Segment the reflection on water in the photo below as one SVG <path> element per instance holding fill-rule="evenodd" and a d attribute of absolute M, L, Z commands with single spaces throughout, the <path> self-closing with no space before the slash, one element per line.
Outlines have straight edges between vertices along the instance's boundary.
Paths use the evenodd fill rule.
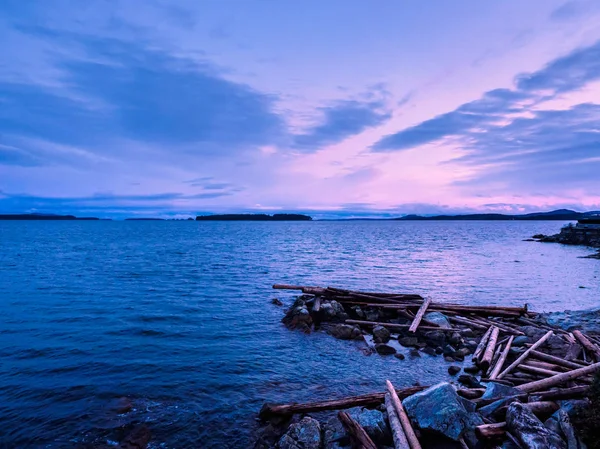
<path fill-rule="evenodd" d="M 279 223 L 220 222 L 0 222 L 0 423 L 0 445 L 36 447 L 73 447 L 78 442 L 112 438 L 111 429 L 132 422 L 146 422 L 153 432 L 155 447 L 247 447 L 255 415 L 263 401 L 303 400 L 374 391 L 389 377 L 397 384 L 426 383 L 445 375 L 446 367 L 426 357 L 408 362 L 374 355 L 367 359 L 354 345 L 320 334 L 306 335 L 288 331 L 279 323 L 284 311 L 269 302 L 275 295 L 289 305 L 293 294 L 269 289 L 276 282 L 417 293 L 448 301 L 493 304 L 530 304 L 536 310 L 582 309 L 597 306 L 600 289 L 600 262 L 578 258 L 591 250 L 521 241 L 533 234 L 558 232 L 562 222 L 333 222 Z M 110 411 L 110 404 L 124 396 L 132 398 L 132 410 L 119 414 Z"/>

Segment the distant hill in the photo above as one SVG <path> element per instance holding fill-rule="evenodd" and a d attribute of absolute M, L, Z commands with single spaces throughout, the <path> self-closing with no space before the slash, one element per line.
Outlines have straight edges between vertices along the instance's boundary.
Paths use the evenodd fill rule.
<path fill-rule="evenodd" d="M 594 214 L 597 212 L 578 212 L 566 209 L 555 210 L 555 211 L 513 215 L 493 213 L 470 214 L 458 215 L 444 215 L 430 216 L 408 215 L 393 220 L 416 221 L 452 220 L 485 220 L 489 221 L 534 220 L 553 220 L 560 221 L 577 220 Z"/>
<path fill-rule="evenodd" d="M 197 216 L 196 221 L 311 221 L 312 217 L 300 214 L 276 214 L 272 215 L 262 214 L 214 214 L 216 215 Z"/>
<path fill-rule="evenodd" d="M 125 221 L 164 221 L 164 219 L 162 218 L 126 218 Z"/>
<path fill-rule="evenodd" d="M 71 215 L 39 214 L 36 213 L 32 214 L 0 214 L 0 220 L 24 220 L 49 221 L 82 220 L 100 220 L 99 218 L 93 217 L 78 217 Z"/>

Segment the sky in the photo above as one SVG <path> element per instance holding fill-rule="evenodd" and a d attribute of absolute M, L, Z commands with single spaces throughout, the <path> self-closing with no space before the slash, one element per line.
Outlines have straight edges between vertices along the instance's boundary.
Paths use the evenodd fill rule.
<path fill-rule="evenodd" d="M 506 0 L 495 2 L 472 0 L 375 0 L 282 1 L 268 0 L 95 0 L 2 0 L 0 10 L 0 213 L 70 213 L 105 217 L 144 216 L 182 217 L 196 214 L 237 212 L 305 212 L 317 217 L 378 216 L 486 211 L 515 213 L 562 208 L 600 210 L 600 2 L 596 0 Z"/>

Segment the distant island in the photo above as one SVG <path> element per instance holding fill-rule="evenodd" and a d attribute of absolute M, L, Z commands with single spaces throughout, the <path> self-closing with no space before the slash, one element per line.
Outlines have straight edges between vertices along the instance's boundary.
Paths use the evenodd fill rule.
<path fill-rule="evenodd" d="M 56 221 L 79 220 L 100 220 L 100 218 L 94 217 L 78 217 L 71 215 L 40 214 L 33 213 L 31 214 L 0 214 L 0 220 L 29 220 Z"/>
<path fill-rule="evenodd" d="M 312 217 L 300 214 L 276 214 L 272 215 L 264 214 L 217 214 L 213 215 L 197 216 L 196 221 L 311 221 Z"/>
<path fill-rule="evenodd" d="M 548 220 L 565 221 L 572 220 L 576 220 L 597 214 L 599 212 L 578 212 L 566 209 L 555 210 L 555 211 L 513 215 L 493 213 L 467 214 L 461 215 L 443 215 L 431 216 L 409 215 L 403 217 L 391 219 L 402 221 L 423 221 L 446 220 L 465 220 L 507 221 Z"/>

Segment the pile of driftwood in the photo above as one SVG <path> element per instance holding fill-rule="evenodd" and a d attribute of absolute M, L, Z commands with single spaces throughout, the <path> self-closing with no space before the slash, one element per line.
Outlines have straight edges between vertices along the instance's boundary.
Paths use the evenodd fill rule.
<path fill-rule="evenodd" d="M 557 401 L 584 398 L 595 373 L 600 369 L 600 338 L 577 331 L 569 332 L 550 326 L 537 318 L 537 314 L 524 307 L 481 306 L 435 302 L 419 295 L 354 291 L 342 289 L 287 285 L 273 285 L 277 289 L 291 289 L 303 292 L 286 315 L 287 324 L 305 330 L 327 324 L 353 330 L 342 335 L 369 336 L 377 329 L 397 333 L 400 342 L 412 337 L 413 350 L 424 349 L 430 342 L 431 334 L 452 334 L 462 347 L 465 339 L 461 335 L 468 335 L 471 345 L 461 353 L 469 352 L 473 365 L 462 367 L 465 371 L 479 376 L 466 376 L 465 386 L 456 388 L 456 393 L 465 400 L 478 416 L 472 429 L 463 429 L 476 435 L 476 439 L 454 438 L 459 447 L 495 447 L 508 439 L 517 447 L 530 448 L 555 447 L 571 449 L 572 429 L 565 418 L 561 420 L 562 431 L 551 435 L 540 421 L 562 411 Z M 260 413 L 262 420 L 332 410 L 343 410 L 354 407 L 385 407 L 396 448 L 420 448 L 418 433 L 428 430 L 420 428 L 418 419 L 407 414 L 402 405 L 405 399 L 417 394 L 421 395 L 427 387 L 417 386 L 396 390 L 388 380 L 385 392 L 303 404 L 265 404 Z M 373 448 L 377 447 L 359 423 L 342 411 L 338 416 L 357 447 Z M 506 387 L 506 398 L 488 394 L 492 385 Z M 440 312 L 447 320 L 447 324 L 427 320 L 432 312 Z M 499 405 L 492 413 L 482 414 L 482 409 L 493 404 Z M 386 345 L 378 333 L 375 346 Z M 393 352 L 376 350 L 381 354 L 389 354 Z M 378 317 L 369 321 L 365 316 Z"/>

